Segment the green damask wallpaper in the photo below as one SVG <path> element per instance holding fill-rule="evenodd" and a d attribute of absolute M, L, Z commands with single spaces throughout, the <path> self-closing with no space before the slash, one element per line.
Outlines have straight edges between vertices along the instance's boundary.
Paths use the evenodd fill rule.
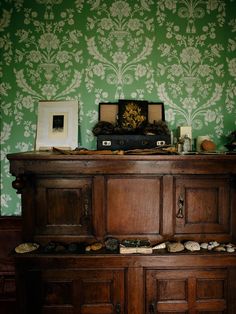
<path fill-rule="evenodd" d="M 21 211 L 20 200 L 11 186 L 12 178 L 9 173 L 9 164 L 5 155 L 11 152 L 32 150 L 34 146 L 37 117 L 37 108 L 39 100 L 53 100 L 76 99 L 80 104 L 80 145 L 89 148 L 95 148 L 95 140 L 92 133 L 92 128 L 97 121 L 99 102 L 116 101 L 120 98 L 133 99 L 142 99 L 150 101 L 164 101 L 165 107 L 166 119 L 171 130 L 175 131 L 179 125 L 192 125 L 193 137 L 200 135 L 210 135 L 220 150 L 225 142 L 224 136 L 236 129 L 236 0 L 71 0 L 0 0 L 0 38 L 1 62 L 0 66 L 1 120 L 1 215 L 19 215 Z"/>

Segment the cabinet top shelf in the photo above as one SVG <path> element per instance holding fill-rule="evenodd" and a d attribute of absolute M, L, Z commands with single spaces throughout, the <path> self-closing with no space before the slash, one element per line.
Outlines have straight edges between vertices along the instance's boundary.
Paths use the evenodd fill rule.
<path fill-rule="evenodd" d="M 99 155 L 71 155 L 61 154 L 54 152 L 28 152 L 8 154 L 7 157 L 10 162 L 10 171 L 12 175 L 16 176 L 29 173 L 53 175 L 96 175 L 100 174 L 104 175 L 115 174 L 145 174 L 149 175 L 182 174 L 225 174 L 236 175 L 236 155 L 217 154 L 181 155 Z"/>
<path fill-rule="evenodd" d="M 108 154 L 104 153 L 87 155 L 88 154 L 61 154 L 57 152 L 47 151 L 30 151 L 26 152 L 23 152 L 7 154 L 7 158 L 10 160 L 63 160 L 124 160 L 157 160 L 155 161 L 169 160 L 173 161 L 174 160 L 178 161 L 185 160 L 222 160 L 231 161 L 231 160 L 236 162 L 236 154 L 220 153 L 208 153 L 178 154 L 180 155 L 172 154 L 126 154 L 122 155 L 116 154 Z"/>

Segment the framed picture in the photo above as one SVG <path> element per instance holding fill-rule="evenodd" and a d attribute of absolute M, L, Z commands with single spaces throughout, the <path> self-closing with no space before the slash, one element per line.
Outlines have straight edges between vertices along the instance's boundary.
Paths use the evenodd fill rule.
<path fill-rule="evenodd" d="M 75 149 L 78 145 L 78 112 L 79 108 L 78 101 L 72 100 L 67 100 L 63 101 L 39 101 L 38 112 L 37 130 L 36 141 L 36 150 L 49 150 L 55 147 L 66 149 Z"/>
<path fill-rule="evenodd" d="M 119 126 L 124 129 L 131 129 L 135 130 L 136 129 L 141 128 L 147 124 L 148 120 L 148 103 L 147 101 L 135 100 L 126 100 L 122 99 L 120 100 L 119 100 L 118 121 Z"/>
<path fill-rule="evenodd" d="M 164 108 L 164 104 L 160 102 L 154 103 L 154 102 L 152 103 L 148 103 L 148 123 L 153 124 L 158 121 L 165 121 L 165 115 Z"/>
<path fill-rule="evenodd" d="M 118 109 L 118 103 L 100 103 L 99 106 L 99 121 L 104 121 L 109 122 L 115 125 L 117 121 Z"/>

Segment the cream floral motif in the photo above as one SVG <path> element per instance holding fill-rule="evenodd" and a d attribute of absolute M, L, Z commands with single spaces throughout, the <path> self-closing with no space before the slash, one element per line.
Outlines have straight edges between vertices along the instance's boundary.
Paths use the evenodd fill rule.
<path fill-rule="evenodd" d="M 11 63 L 13 55 L 12 46 L 12 40 L 11 42 L 9 33 L 7 33 L 0 37 L 0 50 L 1 54 L 0 65 L 0 78 L 3 77 L 3 68 L 2 70 L 3 64 L 8 65 Z M 0 19 L 0 33 L 4 32 L 4 30 L 8 28 L 11 21 L 12 15 L 13 10 L 7 10 L 3 9 L 2 11 L 2 15 Z M 3 92 L 4 95 L 9 88 L 10 90 L 10 86 L 1 81 L 0 86 L 0 96 Z"/>
<path fill-rule="evenodd" d="M 149 11 L 153 1 L 141 1 L 132 7 L 127 1 L 114 1 L 109 7 L 104 0 L 102 5 L 96 7 L 97 15 L 103 17 L 88 17 L 87 22 L 87 28 L 94 33 L 95 28 L 98 34 L 97 37 L 86 37 L 87 46 L 89 54 L 92 59 L 89 59 L 85 79 L 88 91 L 92 91 L 95 84 L 95 75 L 108 84 L 116 87 L 114 98 L 124 98 L 124 90 L 125 86 L 133 84 L 135 80 L 139 80 L 140 78 L 144 78 L 147 92 L 151 93 L 154 83 L 154 78 L 151 63 L 145 62 L 152 52 L 154 41 L 154 36 L 150 37 L 144 36 L 144 29 L 152 35 L 154 30 L 153 19 L 144 16 L 145 10 Z"/>
<path fill-rule="evenodd" d="M 197 29 L 196 26 L 197 20 L 202 19 L 206 14 L 211 14 L 212 11 L 216 10 L 218 14 L 217 15 L 218 26 L 223 26 L 225 19 L 225 2 L 221 0 L 158 0 L 157 7 L 157 18 L 159 25 L 163 25 L 166 19 L 167 14 L 165 12 L 166 9 L 171 11 L 176 14 L 182 19 L 187 19 L 186 32 L 189 33 L 196 33 Z"/>
<path fill-rule="evenodd" d="M 228 62 L 229 71 L 230 75 L 236 79 L 236 58 L 234 58 L 229 61 Z"/>
<path fill-rule="evenodd" d="M 170 106 L 167 112 L 167 118 L 171 125 L 175 123 L 177 118 L 178 124 L 191 125 L 195 130 L 199 130 L 210 123 L 215 123 L 214 132 L 219 138 L 223 132 L 223 116 L 217 105 L 223 94 L 224 82 L 215 84 L 216 78 L 220 79 L 224 77 L 223 64 L 218 61 L 222 56 L 224 49 L 223 45 L 216 43 L 206 43 L 216 38 L 216 27 L 214 23 L 209 23 L 201 28 L 203 29 L 196 34 L 185 35 L 181 33 L 180 27 L 172 22 L 167 22 L 166 43 L 160 44 L 158 48 L 161 58 L 158 63 L 158 72 L 160 76 L 164 76 L 168 78 L 169 82 L 157 84 L 158 96 Z M 170 1 L 165 3 L 168 9 L 176 10 L 176 1 Z M 189 1 L 184 4 L 190 4 L 193 10 L 193 3 L 197 11 L 197 6 L 207 1 Z M 208 2 L 209 8 L 213 9 L 219 6 L 216 0 L 215 4 Z"/>
<path fill-rule="evenodd" d="M 229 74 L 231 75 L 232 79 L 228 80 L 228 82 L 226 90 L 226 107 L 229 113 L 234 113 L 236 116 L 236 108 L 235 104 L 236 92 L 236 58 L 232 58 L 232 59 L 227 58 L 228 68 Z M 235 56 L 236 46 L 236 35 L 235 37 L 236 29 L 236 19 L 233 19 L 229 21 L 229 26 L 231 27 L 232 31 L 232 35 L 234 35 L 234 37 L 228 39 L 228 51 L 234 56 Z M 235 127 L 236 125 L 236 118 L 235 120 Z"/>
<path fill-rule="evenodd" d="M 73 68 L 73 64 L 82 64 L 82 51 L 76 48 L 80 41 L 82 34 L 79 30 L 73 29 L 63 34 L 63 30 L 66 24 L 74 25 L 73 12 L 71 8 L 61 12 L 61 20 L 58 22 L 53 20 L 55 15 L 51 16 L 50 21 L 42 22 L 38 19 L 38 13 L 30 9 L 25 9 L 25 25 L 33 25 L 35 31 L 24 29 L 19 29 L 16 34 L 23 49 L 16 49 L 16 62 L 21 63 L 24 59 L 27 69 L 15 70 L 18 86 L 24 92 L 29 94 L 36 99 L 60 99 L 74 92 L 81 85 L 81 72 Z M 41 0 L 36 0 L 40 3 L 47 3 L 47 10 L 49 5 L 58 4 L 63 0 L 53 0 L 49 1 Z M 68 85 L 69 79 L 71 83 Z M 57 35 L 60 34 L 60 39 Z"/>
<path fill-rule="evenodd" d="M 44 18 L 46 20 L 52 20 L 54 19 L 53 6 L 56 5 L 61 4 L 63 0 L 37 0 L 35 1 L 39 3 L 39 4 L 43 4 L 45 5 L 45 9 Z"/>

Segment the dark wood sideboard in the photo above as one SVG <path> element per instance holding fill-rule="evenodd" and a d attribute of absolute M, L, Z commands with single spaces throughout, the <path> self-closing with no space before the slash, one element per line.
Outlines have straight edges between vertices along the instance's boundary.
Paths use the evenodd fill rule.
<path fill-rule="evenodd" d="M 166 241 L 176 241 L 195 240 L 200 242 L 215 241 L 223 243 L 236 242 L 236 156 L 230 155 L 148 155 L 65 155 L 47 152 L 28 152 L 8 155 L 11 174 L 16 177 L 13 186 L 22 195 L 23 241 L 34 241 L 44 245 L 51 241 L 67 243 L 104 241 L 110 237 L 118 239 L 148 239 L 154 244 Z M 196 252 L 185 251 L 178 253 L 130 254 L 108 253 L 103 251 L 82 254 L 62 253 L 47 254 L 38 252 L 15 255 L 18 304 L 19 313 L 68 314 L 144 314 L 168 313 L 211 314 L 236 313 L 236 253 L 218 252 L 203 250 Z"/>

